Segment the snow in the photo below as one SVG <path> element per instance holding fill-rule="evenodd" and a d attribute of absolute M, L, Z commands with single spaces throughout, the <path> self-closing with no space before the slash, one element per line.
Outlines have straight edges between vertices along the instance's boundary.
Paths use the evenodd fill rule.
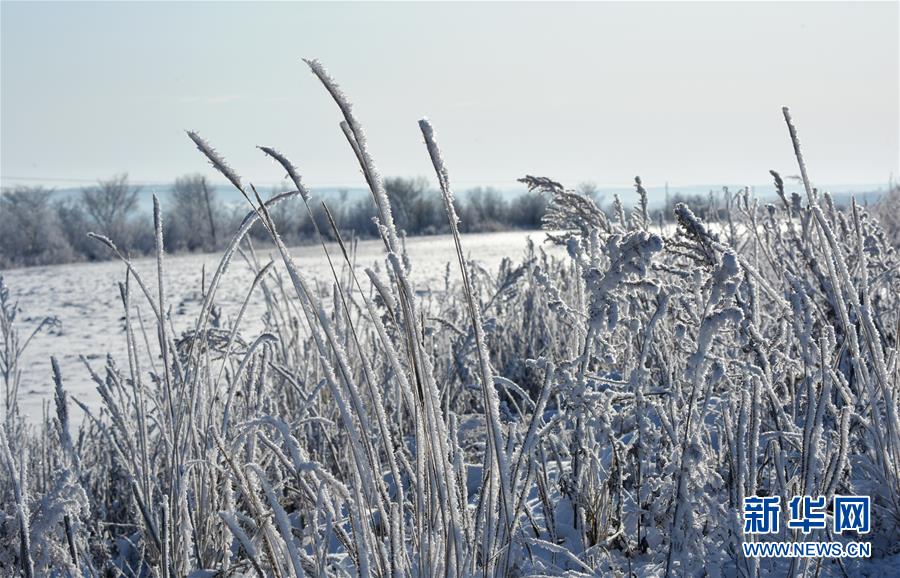
<path fill-rule="evenodd" d="M 56 316 L 61 323 L 58 328 L 37 335 L 26 350 L 22 365 L 22 382 L 19 402 L 23 413 L 31 418 L 40 417 L 43 402 L 51 402 L 54 389 L 50 357 L 57 357 L 67 392 L 90 407 L 96 407 L 100 400 L 87 370 L 80 359 L 83 355 L 92 366 L 99 369 L 108 353 L 123 367 L 127 362 L 124 334 L 124 313 L 117 285 L 125 278 L 125 266 L 119 260 L 0 271 L 21 311 L 17 320 L 22 335 L 28 335 L 46 316 Z M 207 285 L 219 262 L 220 254 L 167 255 L 165 288 L 176 336 L 193 328 L 202 303 L 201 281 L 204 266 Z M 448 235 L 407 238 L 406 249 L 414 266 L 409 275 L 419 289 L 435 291 L 444 287 L 445 265 L 456 260 L 452 238 Z M 504 257 L 520 260 L 528 238 L 540 245 L 546 235 L 541 232 L 514 231 L 467 235 L 465 249 L 489 270 L 495 269 Z M 224 319 L 236 318 L 255 273 L 238 256 L 223 280 L 216 296 Z M 322 289 L 330 288 L 331 272 L 319 244 L 292 248 L 291 252 L 299 270 L 313 282 L 323 282 Z M 362 269 L 375 266 L 384 268 L 384 249 L 381 240 L 359 241 L 356 252 L 356 263 L 359 279 L 367 279 Z M 242 334 L 249 343 L 259 333 L 264 305 L 258 297 L 249 302 L 242 324 Z M 146 324 L 151 344 L 155 337 L 151 308 L 136 291 L 131 299 Z M 151 258 L 134 260 L 135 267 L 154 293 L 156 261 Z M 274 247 L 256 251 L 262 264 L 271 257 L 281 266 Z M 341 254 L 337 244 L 327 247 L 332 255 Z M 143 336 L 137 335 L 138 341 L 143 345 Z"/>

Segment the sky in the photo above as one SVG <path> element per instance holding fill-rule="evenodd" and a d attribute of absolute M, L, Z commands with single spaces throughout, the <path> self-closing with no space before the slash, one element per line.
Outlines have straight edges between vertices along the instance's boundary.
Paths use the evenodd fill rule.
<path fill-rule="evenodd" d="M 885 183 L 900 172 L 900 11 L 898 2 L 846 3 L 455 3 L 24 3 L 0 2 L 0 134 L 0 175 L 4 186 L 22 183 L 70 187 L 126 171 L 138 183 L 168 182 L 185 173 L 215 174 L 183 132 L 194 129 L 209 140 L 245 179 L 262 185 L 278 182 L 284 175 L 254 147 L 264 144 L 279 149 L 297 165 L 309 187 L 361 186 L 364 181 L 338 125 L 340 112 L 300 58 L 320 58 L 351 99 L 381 173 L 400 176 L 433 175 L 416 120 L 427 115 L 434 124 L 455 188 L 483 185 L 509 189 L 524 174 L 548 176 L 572 186 L 588 180 L 604 186 L 626 184 L 639 174 L 646 184 L 752 184 L 769 182 L 768 169 L 797 173 L 780 106 L 789 105 L 799 130 L 810 174 L 815 183 Z"/>

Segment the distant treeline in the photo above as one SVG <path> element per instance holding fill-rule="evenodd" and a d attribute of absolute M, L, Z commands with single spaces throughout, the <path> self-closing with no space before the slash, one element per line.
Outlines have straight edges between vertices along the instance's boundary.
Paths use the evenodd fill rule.
<path fill-rule="evenodd" d="M 4 190 L 0 196 L 0 268 L 109 259 L 111 255 L 106 247 L 87 236 L 88 231 L 105 235 L 130 256 L 150 255 L 156 248 L 150 218 L 139 207 L 140 187 L 132 185 L 126 175 L 119 175 L 81 190 L 79 194 L 61 198 L 51 189 L 40 187 L 16 187 Z M 226 244 L 250 208 L 246 206 L 223 203 L 216 195 L 215 188 L 203 175 L 188 175 L 176 179 L 164 200 L 163 218 L 166 249 L 171 252 L 215 251 Z M 475 232 L 539 228 L 546 204 L 544 197 L 526 192 L 512 199 L 491 188 L 478 188 L 462 193 L 456 201 L 463 232 Z M 447 219 L 438 193 L 422 178 L 387 178 L 384 185 L 392 204 L 396 226 L 410 236 L 448 233 Z M 342 235 L 370 238 L 379 234 L 375 224 L 376 208 L 370 196 L 353 200 L 343 196 L 327 202 Z M 307 212 L 298 201 L 280 203 L 272 212 L 278 231 L 289 244 L 300 244 L 314 240 L 315 229 Z M 311 204 L 313 218 L 326 237 L 333 236 L 323 205 L 316 201 Z M 250 233 L 250 237 L 265 243 L 269 235 L 258 225 Z"/>
<path fill-rule="evenodd" d="M 110 259 L 111 254 L 105 246 L 87 236 L 88 231 L 105 235 L 131 257 L 152 254 L 156 247 L 150 217 L 139 208 L 141 188 L 130 183 L 126 175 L 119 175 L 63 197 L 44 187 L 16 187 L 0 191 L 0 268 Z M 225 203 L 216 195 L 215 188 L 203 175 L 188 175 L 175 179 L 163 201 L 164 240 L 168 252 L 216 251 L 226 244 L 250 209 L 244 204 Z M 475 188 L 457 195 L 456 203 L 462 233 L 540 228 L 548 200 L 538 193 L 524 192 L 512 197 L 490 188 Z M 423 178 L 387 178 L 385 184 L 398 229 L 411 236 L 440 234 L 450 232 L 440 194 Z M 345 195 L 331 196 L 326 201 L 342 235 L 373 239 L 379 234 L 375 224 L 376 208 L 370 195 L 352 199 Z M 707 195 L 672 193 L 652 212 L 653 222 L 674 220 L 674 206 L 685 202 L 701 220 L 716 221 L 723 217 L 728 190 Z M 315 227 L 299 200 L 279 204 L 271 211 L 278 230 L 288 244 L 302 244 L 315 240 Z M 613 217 L 624 204 L 631 206 L 633 199 L 607 199 L 592 183 L 582 183 L 575 189 Z M 896 189 L 880 201 L 886 227 L 900 235 L 900 225 L 891 214 L 898 204 Z M 334 236 L 322 203 L 315 199 L 311 205 L 313 221 L 328 239 Z M 250 233 L 250 238 L 265 244 L 269 236 L 258 223 Z"/>

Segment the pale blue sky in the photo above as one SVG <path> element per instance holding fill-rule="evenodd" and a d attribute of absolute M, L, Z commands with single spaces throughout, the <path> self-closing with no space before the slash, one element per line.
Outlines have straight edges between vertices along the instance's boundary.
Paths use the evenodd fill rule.
<path fill-rule="evenodd" d="M 2 174 L 4 186 L 21 177 L 44 178 L 61 187 L 127 170 L 137 182 L 166 182 L 186 172 L 213 173 L 182 131 L 191 128 L 208 138 L 246 179 L 270 184 L 283 176 L 253 146 L 274 145 L 296 163 L 311 186 L 363 184 L 354 160 L 338 128 L 339 112 L 299 58 L 319 57 L 351 96 L 381 171 L 388 175 L 431 175 L 430 165 L 415 121 L 425 114 L 434 122 L 453 178 L 459 187 L 481 184 L 509 187 L 525 173 L 551 176 L 572 185 L 588 179 L 601 184 L 626 184 L 638 173 L 649 183 L 765 183 L 768 168 L 797 172 L 779 107 L 790 104 L 799 127 L 812 177 L 820 183 L 884 182 L 899 170 L 898 3 L 433 4 L 13 3 L 2 4 Z"/>

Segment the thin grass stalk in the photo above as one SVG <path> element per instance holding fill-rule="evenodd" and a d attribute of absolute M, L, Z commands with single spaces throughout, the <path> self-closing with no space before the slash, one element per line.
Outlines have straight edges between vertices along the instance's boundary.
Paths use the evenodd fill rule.
<path fill-rule="evenodd" d="M 389 251 L 396 251 L 398 247 L 398 238 L 388 196 L 384 188 L 382 179 L 368 150 L 366 137 L 364 131 L 352 112 L 352 105 L 335 81 L 325 69 L 319 61 L 303 59 L 327 90 L 339 108 L 347 125 L 345 134 L 352 135 L 351 145 L 356 153 L 372 192 L 379 214 L 381 222 L 386 227 L 386 246 Z"/>
<path fill-rule="evenodd" d="M 439 148 L 435 139 L 433 129 L 428 119 L 420 119 L 419 124 L 440 185 L 442 196 L 450 225 L 463 282 L 463 288 L 475 337 L 485 409 L 486 427 L 489 433 L 494 460 L 499 470 L 500 503 L 502 516 L 502 522 L 509 533 L 513 528 L 510 480 L 510 473 L 504 448 L 503 437 L 499 422 L 499 398 L 494 387 L 491 368 L 482 325 L 480 309 L 475 306 L 472 289 L 465 258 L 462 250 L 458 225 L 459 220 L 453 202 L 453 196 L 449 183 L 449 176 Z M 502 565 L 504 572 L 508 571 L 508 548 Z M 486 552 L 484 556 L 492 556 L 492 552 Z M 512 537 L 508 532 L 507 537 L 511 541 Z"/>

